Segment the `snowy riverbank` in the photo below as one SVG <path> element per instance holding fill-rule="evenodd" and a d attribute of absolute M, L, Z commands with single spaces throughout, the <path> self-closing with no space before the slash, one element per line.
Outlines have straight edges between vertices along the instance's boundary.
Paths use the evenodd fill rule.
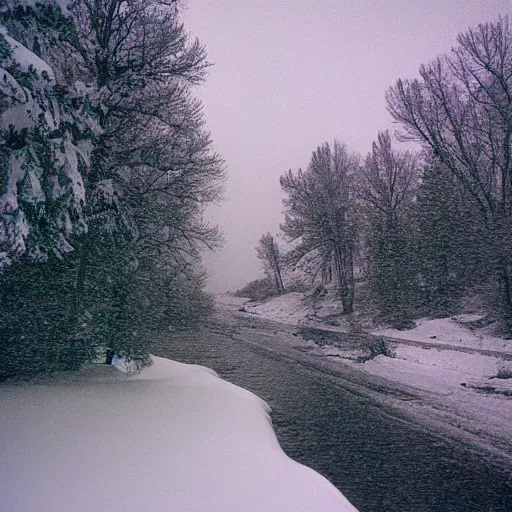
<path fill-rule="evenodd" d="M 0 509 L 11 512 L 95 512 L 102 509 L 111 512 L 171 511 L 180 512 L 322 511 L 351 512 L 357 511 L 332 484 L 316 472 L 288 458 L 281 449 L 271 425 L 268 405 L 252 393 L 220 379 L 210 369 L 154 357 L 154 364 L 138 375 L 128 376 L 107 365 L 92 365 L 80 373 L 57 381 L 51 378 L 35 383 L 1 385 L 0 398 Z"/>
<path fill-rule="evenodd" d="M 241 298 L 219 296 L 218 301 L 226 307 L 234 309 L 243 308 L 242 313 L 297 326 L 297 332 L 301 334 L 296 343 L 298 348 L 318 357 L 327 357 L 338 362 L 407 387 L 436 413 L 451 424 L 477 436 L 484 435 L 498 444 L 510 438 L 512 419 L 512 378 L 497 378 L 512 376 L 512 341 L 491 336 L 484 328 L 473 327 L 478 319 L 477 315 L 463 315 L 442 319 L 422 319 L 417 321 L 415 328 L 408 330 L 384 329 L 368 330 L 367 334 L 383 337 L 391 350 L 389 355 L 381 354 L 369 359 L 367 348 L 362 341 L 360 348 L 356 343 L 345 343 L 350 327 L 343 318 L 335 316 L 336 306 L 328 302 L 317 301 L 315 305 L 301 293 L 290 293 L 261 303 L 251 303 Z M 310 328 L 327 330 L 330 334 L 320 341 Z M 411 403 L 410 408 L 421 408 L 417 403 Z M 339 340 L 335 333 L 340 333 Z"/>

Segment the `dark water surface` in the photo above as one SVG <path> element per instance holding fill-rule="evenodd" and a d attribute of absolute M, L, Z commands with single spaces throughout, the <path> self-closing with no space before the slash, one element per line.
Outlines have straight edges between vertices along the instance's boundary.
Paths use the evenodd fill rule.
<path fill-rule="evenodd" d="M 229 381 L 252 391 L 270 404 L 274 427 L 282 447 L 290 457 L 315 469 L 326 477 L 362 512 L 421 511 L 444 512 L 512 512 L 512 467 L 498 468 L 480 458 L 459 444 L 428 433 L 388 413 L 374 401 L 335 385 L 328 375 L 251 343 L 232 337 L 217 327 L 215 332 L 206 330 L 198 334 L 170 335 L 157 341 L 152 349 L 154 354 L 184 362 L 200 364 L 213 368 L 219 375 Z"/>

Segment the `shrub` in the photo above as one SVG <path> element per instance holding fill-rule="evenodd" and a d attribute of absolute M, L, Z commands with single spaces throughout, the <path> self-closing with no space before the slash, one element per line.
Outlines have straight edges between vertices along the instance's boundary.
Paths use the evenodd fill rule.
<path fill-rule="evenodd" d="M 387 357 L 394 358 L 396 356 L 389 343 L 383 338 L 373 338 L 366 341 L 362 346 L 370 353 L 356 359 L 356 362 L 363 363 L 376 357 L 379 355 L 383 355 Z"/>
<path fill-rule="evenodd" d="M 274 296 L 278 295 L 278 294 L 270 280 L 266 278 L 262 278 L 264 279 L 255 280 L 249 283 L 241 289 L 235 292 L 235 296 L 240 297 L 247 297 L 254 301 L 261 301 Z"/>
<path fill-rule="evenodd" d="M 388 342 L 383 338 L 376 338 L 369 342 L 367 347 L 369 351 L 372 359 L 373 358 L 379 355 L 383 355 L 394 359 L 395 355 Z"/>
<path fill-rule="evenodd" d="M 502 379 L 512 379 L 512 362 L 508 361 L 509 362 L 502 361 L 504 362 L 501 362 L 498 368 L 498 372 L 495 378 Z"/>

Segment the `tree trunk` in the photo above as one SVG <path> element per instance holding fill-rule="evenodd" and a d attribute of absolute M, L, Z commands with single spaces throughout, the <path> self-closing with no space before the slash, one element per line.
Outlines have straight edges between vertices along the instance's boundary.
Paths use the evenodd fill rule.
<path fill-rule="evenodd" d="M 505 332 L 505 336 L 512 339 L 512 270 L 510 265 L 505 256 L 500 262 L 500 289 L 502 314 Z"/>
<path fill-rule="evenodd" d="M 284 285 L 282 279 L 279 262 L 278 255 L 273 245 L 270 249 L 270 264 L 274 276 L 274 280 L 275 284 L 278 294 L 284 293 L 285 289 L 284 290 Z"/>
<path fill-rule="evenodd" d="M 285 290 L 279 265 L 278 261 L 277 263 L 276 261 L 275 275 L 276 273 L 276 282 L 278 291 L 280 294 L 285 292 Z"/>
<path fill-rule="evenodd" d="M 353 263 L 352 252 L 350 249 L 343 251 L 340 247 L 336 247 L 335 252 L 336 271 L 338 275 L 339 291 L 344 314 L 349 314 L 353 312 L 354 298 L 354 284 Z"/>

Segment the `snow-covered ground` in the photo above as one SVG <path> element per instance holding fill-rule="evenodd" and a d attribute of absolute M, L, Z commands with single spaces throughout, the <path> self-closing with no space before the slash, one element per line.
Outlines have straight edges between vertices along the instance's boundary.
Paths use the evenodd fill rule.
<path fill-rule="evenodd" d="M 461 347 L 480 349 L 509 353 L 512 353 L 512 340 L 506 340 L 488 335 L 484 329 L 470 329 L 467 325 L 478 320 L 483 317 L 476 315 L 459 315 L 448 318 L 438 319 L 433 319 L 423 318 L 416 321 L 416 327 L 410 330 L 400 331 L 396 329 L 387 328 L 373 331 L 373 334 L 395 338 L 416 341 L 424 343 L 440 343 L 453 346 L 454 348 Z"/>
<path fill-rule="evenodd" d="M 49 378 L 36 383 L 1 385 L 0 390 L 0 510 L 8 512 L 96 512 L 100 510 L 111 512 L 171 511 L 176 512 L 243 512 L 357 511 L 338 490 L 319 474 L 287 457 L 281 449 L 271 425 L 268 405 L 252 393 L 220 379 L 208 368 L 153 357 L 154 364 L 138 375 L 128 376 L 108 365 L 92 365 L 80 373 L 56 381 Z"/>
<path fill-rule="evenodd" d="M 233 300 L 244 307 L 248 313 L 254 313 L 275 321 L 295 325 L 299 325 L 305 322 L 306 318 L 313 314 L 313 308 L 303 302 L 304 297 L 304 293 L 292 292 L 284 295 L 278 296 L 263 302 L 254 303 L 250 302 L 245 298 L 232 298 L 229 296 L 220 296 L 224 303 L 228 303 Z"/>
<path fill-rule="evenodd" d="M 452 417 L 452 424 L 458 424 L 459 417 L 465 429 L 474 433 L 485 432 L 491 437 L 510 439 L 512 432 L 512 378 L 496 378 L 500 376 L 512 375 L 512 340 L 505 340 L 490 335 L 482 328 L 471 328 L 479 315 L 460 315 L 452 318 L 418 320 L 414 329 L 400 331 L 393 329 L 379 329 L 367 333 L 385 338 L 392 350 L 393 358 L 382 355 L 363 361 L 368 352 L 363 344 L 360 349 L 346 346 L 345 337 L 341 336 L 339 342 L 331 335 L 328 342 L 317 343 L 313 335 L 304 341 L 302 349 L 306 349 L 313 355 L 338 360 L 340 364 L 350 365 L 370 374 L 382 377 L 405 386 L 419 394 L 430 404 Z M 260 303 L 241 302 L 232 304 L 260 317 L 301 327 L 316 327 L 346 334 L 349 325 L 342 317 L 338 319 L 330 314 L 323 317 L 318 312 L 333 310 L 332 300 L 318 301 L 316 305 L 299 293 L 291 293 Z M 218 299 L 228 307 L 233 299 L 224 297 Z"/>
<path fill-rule="evenodd" d="M 331 322 L 330 319 L 335 317 L 341 313 L 341 306 L 334 301 L 321 301 L 315 302 L 306 298 L 304 293 L 296 292 L 291 292 L 284 295 L 277 296 L 262 302 L 249 302 L 249 299 L 227 295 L 217 295 L 217 301 L 225 305 L 237 305 L 244 308 L 247 313 L 252 313 L 275 321 L 292 325 L 313 327 L 318 326 L 319 328 L 341 332 L 348 330 L 348 326 L 343 322 Z"/>

